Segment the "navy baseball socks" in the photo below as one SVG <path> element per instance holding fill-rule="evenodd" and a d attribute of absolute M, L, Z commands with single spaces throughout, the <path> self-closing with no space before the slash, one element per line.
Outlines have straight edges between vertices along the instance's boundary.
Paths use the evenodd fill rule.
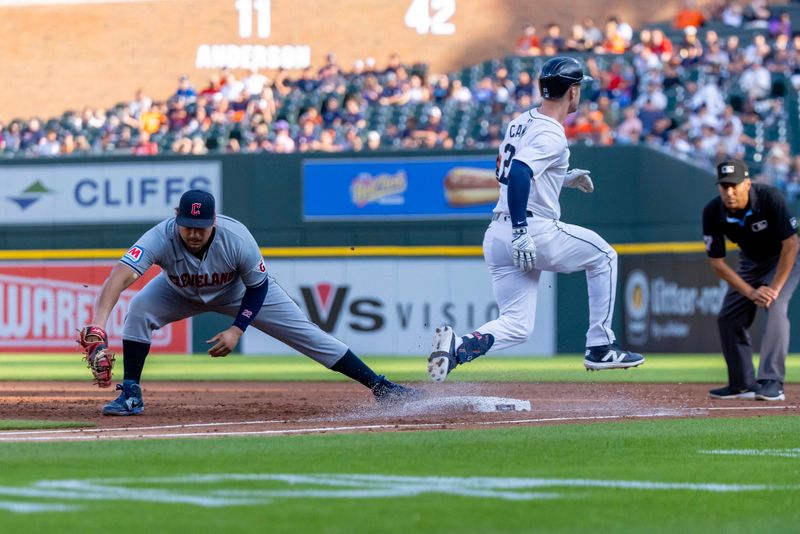
<path fill-rule="evenodd" d="M 115 400 L 103 406 L 101 413 L 104 415 L 125 416 L 138 415 L 142 413 L 144 409 L 141 387 L 139 383 L 145 361 L 150 349 L 150 344 L 123 339 L 123 356 L 124 378 L 123 383 L 115 385 L 120 394 Z"/>
<path fill-rule="evenodd" d="M 449 373 L 457 366 L 471 361 L 478 357 L 487 353 L 494 343 L 494 336 L 490 334 L 483 334 L 477 331 L 460 338 L 454 333 L 452 327 L 446 325 L 435 329 L 432 351 L 428 359 L 428 373 L 432 380 L 438 382 L 445 381 Z"/>
<path fill-rule="evenodd" d="M 362 384 L 371 390 L 378 404 L 389 404 L 422 398 L 424 394 L 421 390 L 407 387 L 391 382 L 382 375 L 378 375 L 349 349 L 330 369 L 340 373 Z"/>

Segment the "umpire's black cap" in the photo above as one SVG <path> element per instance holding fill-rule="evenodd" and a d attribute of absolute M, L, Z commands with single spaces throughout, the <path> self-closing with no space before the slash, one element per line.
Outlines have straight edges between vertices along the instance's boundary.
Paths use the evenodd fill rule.
<path fill-rule="evenodd" d="M 194 189 L 185 192 L 180 199 L 176 221 L 178 225 L 193 228 L 207 228 L 213 226 L 215 219 L 215 199 L 210 193 L 200 190 Z"/>
<path fill-rule="evenodd" d="M 717 165 L 717 183 L 738 184 L 749 178 L 749 171 L 748 167 L 744 162 L 736 160 L 725 160 Z"/>

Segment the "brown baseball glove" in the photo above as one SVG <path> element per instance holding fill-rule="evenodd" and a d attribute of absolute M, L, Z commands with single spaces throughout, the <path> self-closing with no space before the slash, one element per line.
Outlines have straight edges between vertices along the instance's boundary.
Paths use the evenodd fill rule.
<path fill-rule="evenodd" d="M 112 371 L 115 360 L 115 353 L 108 348 L 108 338 L 104 329 L 96 325 L 88 325 L 80 330 L 77 342 L 85 354 L 84 359 L 92 373 L 95 384 L 102 388 L 106 388 L 110 387 L 112 380 Z"/>

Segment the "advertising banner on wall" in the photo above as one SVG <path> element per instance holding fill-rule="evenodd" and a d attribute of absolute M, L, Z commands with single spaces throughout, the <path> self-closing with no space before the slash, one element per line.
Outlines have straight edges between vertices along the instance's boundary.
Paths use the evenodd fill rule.
<path fill-rule="evenodd" d="M 46 261 L 31 262 L 0 262 L 0 352 L 77 352 L 76 340 L 77 330 L 91 322 L 95 302 L 101 286 L 115 262 L 111 261 Z M 153 352 L 170 353 L 191 353 L 190 321 L 185 320 L 168 325 L 153 333 Z M 112 348 L 120 351 L 123 321 L 131 301 L 145 283 L 158 274 L 158 268 L 150 270 L 123 293 L 108 322 L 107 331 Z"/>
<path fill-rule="evenodd" d="M 716 318 L 728 287 L 726 283 L 714 275 L 704 255 L 651 255 L 647 256 L 625 256 L 622 262 L 622 296 L 624 300 L 624 322 L 625 346 L 635 350 L 655 352 L 717 352 L 721 351 Z"/>
<path fill-rule="evenodd" d="M 312 321 L 350 346 L 357 354 L 374 355 L 416 355 L 424 358 L 430 353 L 433 327 L 446 323 L 453 325 L 456 333 L 464 335 L 499 315 L 492 292 L 490 278 L 483 261 L 477 258 L 422 259 L 396 258 L 388 259 L 360 258 L 356 259 L 275 259 L 268 262 L 269 271 Z M 537 355 L 555 354 L 556 338 L 556 293 L 555 276 L 551 273 L 542 273 L 539 286 L 537 318 L 533 334 L 527 342 L 498 354 Z M 297 354 L 293 349 L 250 327 L 243 336 L 242 351 L 246 354 Z"/>
<path fill-rule="evenodd" d="M 495 156 L 479 156 L 407 158 L 313 159 L 303 161 L 303 216 L 307 220 L 419 219 L 487 218 L 498 198 L 499 188 L 495 175 Z"/>
<path fill-rule="evenodd" d="M 11 165 L 2 167 L 3 191 L 0 201 L 0 224 L 94 224 L 98 221 L 113 222 L 128 222 L 159 221 L 172 215 L 182 193 L 189 189 L 202 189 L 215 194 L 218 212 L 222 210 L 221 186 L 222 182 L 221 162 L 217 161 L 189 160 L 178 162 L 162 162 L 151 160 L 139 162 L 74 164 L 68 165 Z"/>

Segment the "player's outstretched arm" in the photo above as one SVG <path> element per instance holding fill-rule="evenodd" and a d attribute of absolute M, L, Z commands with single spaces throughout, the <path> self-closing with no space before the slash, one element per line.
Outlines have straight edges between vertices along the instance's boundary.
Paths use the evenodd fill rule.
<path fill-rule="evenodd" d="M 131 268 L 123 263 L 117 263 L 104 283 L 96 302 L 92 324 L 97 325 L 104 329 L 108 319 L 122 292 L 130 286 L 135 280 L 139 278 L 139 274 Z"/>

